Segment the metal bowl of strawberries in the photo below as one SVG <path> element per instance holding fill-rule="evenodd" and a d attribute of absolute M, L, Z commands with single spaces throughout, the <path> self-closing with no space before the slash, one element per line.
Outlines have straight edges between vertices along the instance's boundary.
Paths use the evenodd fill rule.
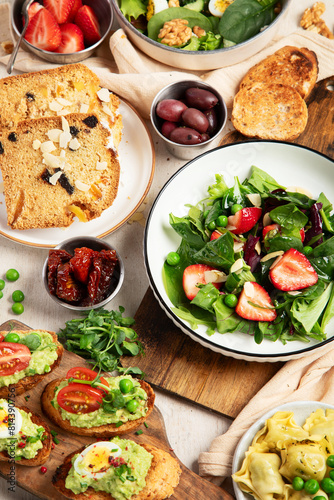
<path fill-rule="evenodd" d="M 29 20 L 27 29 L 22 42 L 23 47 L 41 58 L 53 63 L 63 64 L 79 62 L 89 57 L 100 46 L 107 36 L 111 28 L 113 17 L 112 9 L 109 0 L 37 0 L 32 2 L 28 10 Z M 20 35 L 23 27 L 22 6 L 25 0 L 14 0 L 12 4 L 11 21 L 14 34 L 17 39 Z"/>
<path fill-rule="evenodd" d="M 69 238 L 50 250 L 43 267 L 43 280 L 48 295 L 56 302 L 65 308 L 77 311 L 83 311 L 103 307 L 115 297 L 121 288 L 124 280 L 124 266 L 121 258 L 112 245 L 98 238 L 85 236 Z"/>

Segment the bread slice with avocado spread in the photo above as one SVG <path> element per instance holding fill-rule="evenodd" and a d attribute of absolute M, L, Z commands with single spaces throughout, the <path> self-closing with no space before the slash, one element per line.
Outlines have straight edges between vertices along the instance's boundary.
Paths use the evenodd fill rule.
<path fill-rule="evenodd" d="M 0 397 L 14 397 L 31 389 L 41 382 L 47 374 L 54 370 L 60 363 L 64 349 L 55 332 L 43 330 L 13 330 L 10 332 L 4 331 L 0 332 L 0 338 L 4 338 L 0 345 Z"/>
<path fill-rule="evenodd" d="M 55 379 L 47 384 L 42 394 L 41 399 L 42 410 L 49 419 L 60 427 L 72 433 L 84 436 L 107 437 L 124 434 L 135 430 L 142 425 L 152 411 L 154 406 L 155 395 L 151 386 L 144 381 L 133 378 L 129 375 L 114 377 L 104 377 L 110 389 L 109 395 L 104 391 L 98 392 L 96 397 L 96 388 L 82 384 L 69 384 L 69 379 Z M 133 386 L 129 392 L 123 394 L 120 388 L 120 380 L 128 380 Z M 86 397 L 89 398 L 88 407 L 84 408 L 87 398 L 80 408 L 77 402 Z M 72 393 L 67 390 L 72 385 Z"/>
<path fill-rule="evenodd" d="M 58 467 L 52 481 L 55 488 L 67 498 L 78 500 L 115 500 L 115 498 L 122 500 L 163 500 L 169 498 L 173 493 L 179 482 L 181 471 L 178 461 L 167 452 L 151 445 L 134 443 L 134 441 L 115 438 L 110 442 L 104 442 L 94 443 L 87 448 L 83 448 L 73 453 L 67 457 L 62 465 Z"/>
<path fill-rule="evenodd" d="M 44 464 L 49 457 L 52 446 L 52 437 L 48 425 L 44 422 L 40 416 L 34 413 L 28 408 L 24 406 L 15 406 L 11 400 L 0 399 L 0 425 L 1 429 L 0 446 L 0 461 L 11 461 L 11 463 L 18 463 L 25 466 L 36 466 Z"/>

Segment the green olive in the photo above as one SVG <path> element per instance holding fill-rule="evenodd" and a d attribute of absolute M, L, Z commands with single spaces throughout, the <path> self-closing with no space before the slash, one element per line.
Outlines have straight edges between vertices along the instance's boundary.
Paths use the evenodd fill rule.
<path fill-rule="evenodd" d="M 3 290 L 5 286 L 5 281 L 2 279 L 0 279 L 0 290 Z"/>
<path fill-rule="evenodd" d="M 4 339 L 5 342 L 15 343 L 19 343 L 20 339 L 20 337 L 17 333 L 13 332 L 11 332 L 6 335 Z"/>
<path fill-rule="evenodd" d="M 169 252 L 166 259 L 167 264 L 168 264 L 171 266 L 176 266 L 180 261 L 180 255 L 176 252 Z"/>
<path fill-rule="evenodd" d="M 220 215 L 216 220 L 216 226 L 219 227 L 226 227 L 228 224 L 228 217 L 225 215 Z"/>
<path fill-rule="evenodd" d="M 231 212 L 233 215 L 237 212 L 241 210 L 243 208 L 242 205 L 238 204 L 233 204 L 231 207 Z"/>
<path fill-rule="evenodd" d="M 235 308 L 238 302 L 238 299 L 236 295 L 232 294 L 227 294 L 226 296 L 225 294 L 224 301 L 225 305 L 231 308 Z"/>
<path fill-rule="evenodd" d="M 134 399 L 133 399 L 129 401 L 128 402 L 126 405 L 126 409 L 131 413 L 135 413 L 139 406 L 139 403 Z"/>
<path fill-rule="evenodd" d="M 316 494 L 320 487 L 318 481 L 314 479 L 310 479 L 306 481 L 304 485 L 304 489 L 307 494 L 312 494 L 310 495 Z"/>
<path fill-rule="evenodd" d="M 20 290 L 15 290 L 12 294 L 12 300 L 15 302 L 21 302 L 23 301 L 25 297 L 24 293 Z"/>
<path fill-rule="evenodd" d="M 18 271 L 14 269 L 9 269 L 6 273 L 6 278 L 7 280 L 12 282 L 16 281 L 19 277 L 20 276 Z"/>
<path fill-rule="evenodd" d="M 132 390 L 134 385 L 131 379 L 123 378 L 125 379 L 121 379 L 119 383 L 119 387 L 122 393 L 125 394 L 129 393 Z"/>

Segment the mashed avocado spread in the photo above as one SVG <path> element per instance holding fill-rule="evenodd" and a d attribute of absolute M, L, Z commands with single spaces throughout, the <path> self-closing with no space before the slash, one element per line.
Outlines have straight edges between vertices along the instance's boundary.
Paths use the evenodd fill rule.
<path fill-rule="evenodd" d="M 133 388 L 130 393 L 124 395 L 125 400 L 127 401 L 134 399 L 139 403 L 135 412 L 131 413 L 125 408 L 116 409 L 112 412 L 106 412 L 102 407 L 90 413 L 80 414 L 71 413 L 61 408 L 57 402 L 57 396 L 59 391 L 68 384 L 68 381 L 62 381 L 58 386 L 51 404 L 59 411 L 63 419 L 69 421 L 72 426 L 89 428 L 104 425 L 121 422 L 124 423 L 130 420 L 135 420 L 146 415 L 148 409 L 147 406 L 147 394 L 141 387 L 139 381 L 129 375 L 115 377 L 105 378 L 108 383 L 111 390 L 115 390 L 119 389 L 119 383 L 121 379 L 127 378 L 132 380 L 133 384 Z"/>
<path fill-rule="evenodd" d="M 22 418 L 22 425 L 20 430 L 12 436 L 4 438 L 0 438 L 0 452 L 6 451 L 10 458 L 14 458 L 15 460 L 19 460 L 22 458 L 30 459 L 34 458 L 43 445 L 42 441 L 45 431 L 44 427 L 34 424 L 31 420 L 31 413 L 28 413 L 20 409 L 17 409 Z M 0 398 L 0 409 L 3 403 L 8 401 Z"/>
<path fill-rule="evenodd" d="M 72 459 L 72 465 L 65 482 L 65 486 L 76 494 L 86 491 L 88 487 L 92 487 L 95 491 L 104 491 L 110 494 L 116 500 L 126 500 L 139 493 L 146 485 L 146 477 L 152 461 L 153 456 L 138 444 L 130 440 L 121 439 L 117 437 L 110 441 L 119 446 L 122 450 L 121 456 L 112 462 L 116 464 L 109 467 L 103 476 L 97 479 L 89 476 L 89 470 L 87 474 L 79 474 L 75 469 L 74 464 L 79 454 L 76 454 Z"/>
<path fill-rule="evenodd" d="M 41 343 L 37 349 L 31 352 L 31 358 L 28 367 L 14 374 L 0 377 L 0 387 L 7 386 L 17 383 L 18 381 L 27 376 L 32 376 L 35 374 L 43 374 L 50 371 L 50 367 L 58 357 L 57 348 L 52 337 L 49 333 L 38 331 L 39 332 L 29 331 L 29 334 L 35 333 L 39 335 L 41 339 Z M 15 332 L 22 338 L 24 338 L 26 334 Z"/>

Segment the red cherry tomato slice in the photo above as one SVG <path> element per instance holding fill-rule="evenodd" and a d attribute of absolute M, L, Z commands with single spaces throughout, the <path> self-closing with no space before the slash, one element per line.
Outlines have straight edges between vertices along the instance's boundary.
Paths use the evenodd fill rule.
<path fill-rule="evenodd" d="M 97 373 L 92 370 L 88 368 L 82 367 L 74 367 L 69 370 L 66 375 L 67 379 L 71 378 L 83 380 L 92 381 L 96 379 Z M 105 378 L 101 377 L 100 378 L 101 383 L 109 387 L 109 385 Z M 97 390 L 99 390 L 103 395 L 106 392 L 99 388 L 93 388 Z"/>
<path fill-rule="evenodd" d="M 99 409 L 102 403 L 102 396 L 101 391 L 98 390 L 86 385 L 78 383 L 71 383 L 60 390 L 57 396 L 57 401 L 60 407 L 70 413 L 81 414 L 89 413 Z"/>
<path fill-rule="evenodd" d="M 0 376 L 4 376 L 11 375 L 23 370 L 28 367 L 31 357 L 30 351 L 27 346 L 19 343 L 1 342 L 0 345 Z"/>

